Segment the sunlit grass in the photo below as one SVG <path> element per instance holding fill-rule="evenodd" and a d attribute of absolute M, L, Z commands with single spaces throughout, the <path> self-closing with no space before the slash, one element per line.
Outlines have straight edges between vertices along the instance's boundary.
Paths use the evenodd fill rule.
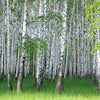
<path fill-rule="evenodd" d="M 59 94 L 55 94 L 56 80 L 55 82 L 51 81 L 51 83 L 49 83 L 45 80 L 44 79 L 43 84 L 39 93 L 36 93 L 34 85 L 35 81 L 34 82 L 34 77 L 32 76 L 26 76 L 28 77 L 24 78 L 23 87 L 23 93 L 21 93 L 17 94 L 16 90 L 17 84 L 14 80 L 14 77 L 12 80 L 13 91 L 11 92 L 8 91 L 7 83 L 7 79 L 6 78 L 1 82 L 0 83 L 0 100 L 100 100 L 100 95 L 98 91 L 97 90 L 97 84 L 94 86 L 93 87 L 91 83 L 92 79 L 90 78 L 85 78 L 81 80 L 80 80 L 76 78 L 69 78 L 69 77 L 65 80 L 64 81 L 64 87 L 63 91 Z"/>

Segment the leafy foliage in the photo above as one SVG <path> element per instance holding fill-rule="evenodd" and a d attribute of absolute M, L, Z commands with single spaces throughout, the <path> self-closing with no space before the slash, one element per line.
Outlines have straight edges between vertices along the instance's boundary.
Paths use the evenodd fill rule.
<path fill-rule="evenodd" d="M 22 44 L 23 43 L 19 43 L 20 45 L 16 48 L 19 49 L 17 48 L 24 49 L 29 56 L 34 54 L 32 53 L 34 52 L 35 54 L 38 49 L 42 50 L 42 49 L 47 47 L 47 42 L 42 40 L 41 38 L 35 37 L 37 38 L 32 38 L 28 36 L 25 36 L 27 37 L 23 37 L 27 40 Z"/>
<path fill-rule="evenodd" d="M 50 11 L 50 13 L 49 11 L 46 17 L 46 19 L 49 23 L 50 20 L 55 20 L 61 22 L 62 22 L 62 15 L 58 12 L 54 12 Z M 39 16 L 38 19 L 44 20 L 44 16 Z"/>
<path fill-rule="evenodd" d="M 93 1 L 91 4 L 87 3 L 87 5 L 85 7 L 86 13 L 87 15 L 85 19 L 86 21 L 90 21 L 89 29 L 89 33 L 91 33 L 91 35 L 95 36 L 96 28 L 100 29 L 100 23 L 99 25 L 100 21 L 100 15 L 99 17 L 100 13 L 100 0 L 95 1 L 97 2 Z"/>
<path fill-rule="evenodd" d="M 96 45 L 93 47 L 91 54 L 92 53 L 97 50 L 100 50 L 100 42 L 94 44 Z"/>
<path fill-rule="evenodd" d="M 90 2 L 87 0 L 85 1 L 87 2 L 85 6 L 86 15 L 87 15 L 85 19 L 85 20 L 90 22 L 88 31 L 90 35 L 95 37 L 96 36 L 95 32 L 96 34 L 97 29 L 100 30 L 100 0 L 98 0 Z M 93 51 L 98 50 L 100 50 L 100 43 L 98 42 L 99 43 L 95 43 L 95 48 L 94 46 Z"/>

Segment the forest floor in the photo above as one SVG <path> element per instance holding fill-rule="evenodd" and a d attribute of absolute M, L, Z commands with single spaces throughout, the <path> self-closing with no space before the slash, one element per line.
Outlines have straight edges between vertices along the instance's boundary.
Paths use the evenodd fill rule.
<path fill-rule="evenodd" d="M 59 94 L 55 94 L 56 80 L 55 82 L 51 81 L 51 83 L 49 83 L 45 80 L 44 79 L 43 84 L 39 93 L 36 93 L 34 85 L 35 81 L 33 80 L 35 80 L 33 76 L 26 76 L 28 77 L 24 78 L 23 83 L 23 93 L 21 93 L 17 94 L 16 90 L 17 84 L 14 80 L 14 78 L 10 81 L 12 81 L 13 91 L 11 92 L 8 91 L 7 82 L 7 78 L 6 78 L 1 82 L 0 83 L 0 100 L 100 100 L 100 95 L 98 91 L 97 90 L 97 84 L 94 86 L 92 86 L 91 81 L 92 83 L 92 79 L 90 78 L 84 78 L 80 80 L 76 78 L 69 78 L 69 77 L 65 80 L 64 81 L 64 87 L 63 91 Z"/>

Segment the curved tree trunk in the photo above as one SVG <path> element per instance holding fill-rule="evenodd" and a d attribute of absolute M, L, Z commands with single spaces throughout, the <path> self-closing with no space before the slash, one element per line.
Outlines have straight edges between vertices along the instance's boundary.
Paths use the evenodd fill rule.
<path fill-rule="evenodd" d="M 24 70 L 25 58 L 26 57 L 22 56 L 21 57 L 20 70 L 18 79 L 17 88 L 17 92 L 22 92 L 22 86 L 24 73 Z M 23 52 L 22 55 L 24 55 Z"/>

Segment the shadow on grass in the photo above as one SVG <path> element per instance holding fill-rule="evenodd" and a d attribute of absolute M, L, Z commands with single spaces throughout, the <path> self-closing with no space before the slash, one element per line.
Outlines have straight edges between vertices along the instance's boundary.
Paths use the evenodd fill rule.
<path fill-rule="evenodd" d="M 69 95 L 73 96 L 77 95 L 86 96 L 99 96 L 99 94 L 97 90 L 97 84 L 94 86 L 92 86 L 91 81 L 92 83 L 92 79 L 90 78 L 84 78 L 81 80 L 80 80 L 77 78 L 70 78 L 68 77 L 67 79 L 63 81 L 64 88 L 60 95 Z M 24 78 L 23 83 L 23 93 L 29 93 L 33 94 L 36 93 L 34 85 L 35 81 L 33 80 L 35 80 L 33 76 L 26 76 L 28 77 Z M 55 93 L 56 81 L 53 82 L 52 80 L 51 83 L 48 83 L 44 78 L 43 84 L 41 88 L 40 93 L 42 93 L 46 95 L 47 94 L 55 95 Z M 6 78 L 1 82 L 0 83 L 0 95 L 4 95 L 8 93 L 9 93 L 7 85 L 7 78 Z M 17 84 L 18 83 L 14 81 L 14 79 L 13 77 L 11 81 L 12 81 L 13 92 L 12 90 L 11 94 L 15 94 L 16 92 Z"/>

